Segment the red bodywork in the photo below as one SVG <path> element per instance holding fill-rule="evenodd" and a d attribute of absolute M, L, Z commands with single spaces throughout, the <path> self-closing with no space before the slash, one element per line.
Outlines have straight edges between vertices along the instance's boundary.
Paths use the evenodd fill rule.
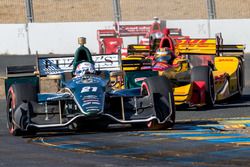
<path fill-rule="evenodd" d="M 121 37 L 140 36 L 146 36 L 146 35 L 150 30 L 151 25 L 121 25 L 115 24 L 115 29 L 111 29 L 97 30 L 97 38 L 99 46 L 99 53 L 101 54 L 105 54 L 118 53 L 118 50 L 123 48 L 123 38 Z"/>
<path fill-rule="evenodd" d="M 192 95 L 190 100 L 191 104 L 204 104 L 206 103 L 205 99 L 206 101 L 206 85 L 205 81 L 194 81 L 192 84 Z"/>
<path fill-rule="evenodd" d="M 111 54 L 118 53 L 120 47 L 121 49 L 123 41 L 122 38 L 104 38 L 103 40 L 103 44 L 104 50 L 103 55 L 104 53 L 107 54 Z"/>
<path fill-rule="evenodd" d="M 158 48 L 162 48 L 166 47 L 170 49 L 168 50 L 171 50 L 174 54 L 175 52 L 175 41 L 171 38 L 173 37 L 168 36 L 164 36 L 164 37 L 160 39 L 160 42 Z"/>
<path fill-rule="evenodd" d="M 164 22 L 155 21 L 151 24 L 145 25 L 119 25 L 119 23 L 115 23 L 114 25 L 114 29 L 111 29 L 97 30 L 97 38 L 99 46 L 99 53 L 102 54 L 107 54 L 118 53 L 118 50 L 123 48 L 123 38 L 121 37 L 128 37 L 137 36 L 139 40 L 139 36 L 144 37 L 139 41 L 137 42 L 141 44 L 142 45 L 148 45 L 153 46 L 153 41 L 149 41 L 152 39 L 150 39 L 152 34 L 163 34 L 163 37 L 159 40 L 161 40 L 158 44 L 154 46 L 153 50 L 155 50 L 160 47 L 167 47 L 174 52 L 175 41 L 176 39 L 185 38 L 189 38 L 187 37 L 182 35 L 181 29 L 177 28 L 165 28 L 165 26 Z M 128 53 L 123 53 L 124 56 Z"/>
<path fill-rule="evenodd" d="M 111 30 L 107 29 L 108 30 L 97 30 L 97 36 L 99 47 L 99 54 L 109 54 L 118 53 L 118 49 L 122 47 L 123 40 L 122 39 L 122 38 L 117 37 L 115 30 Z"/>

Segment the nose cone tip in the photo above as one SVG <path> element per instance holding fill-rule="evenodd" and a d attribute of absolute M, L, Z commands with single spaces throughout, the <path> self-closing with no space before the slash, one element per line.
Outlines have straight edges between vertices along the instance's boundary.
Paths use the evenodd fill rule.
<path fill-rule="evenodd" d="M 88 115 L 89 116 L 94 116 L 98 115 L 101 111 L 101 110 L 97 108 L 95 109 L 87 109 L 86 112 Z"/>

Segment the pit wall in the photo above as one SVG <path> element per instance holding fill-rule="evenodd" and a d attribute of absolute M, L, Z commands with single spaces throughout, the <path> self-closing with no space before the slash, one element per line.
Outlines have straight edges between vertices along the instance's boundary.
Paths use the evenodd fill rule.
<path fill-rule="evenodd" d="M 40 23 L 18 24 L 0 24 L 0 37 L 2 42 L 0 44 L 0 54 L 20 55 L 21 54 L 35 54 L 36 50 L 40 54 L 46 54 L 50 53 L 61 54 L 72 54 L 78 46 L 76 37 L 83 36 L 87 38 L 87 42 L 86 46 L 93 52 L 98 53 L 98 48 L 97 35 L 96 33 L 98 29 L 113 29 L 113 22 L 67 22 L 65 23 Z M 188 35 L 194 38 L 203 38 L 214 37 L 215 33 L 222 32 L 224 40 L 224 44 L 246 44 L 246 52 L 250 52 L 250 46 L 249 48 L 250 38 L 250 19 L 228 19 L 226 20 L 166 20 L 166 26 L 170 28 L 181 28 L 184 35 Z M 125 37 L 124 42 L 125 46 L 130 43 L 136 43 L 138 39 L 135 37 Z M 129 22 L 122 22 L 119 24 L 149 24 L 153 21 L 131 21 Z"/>

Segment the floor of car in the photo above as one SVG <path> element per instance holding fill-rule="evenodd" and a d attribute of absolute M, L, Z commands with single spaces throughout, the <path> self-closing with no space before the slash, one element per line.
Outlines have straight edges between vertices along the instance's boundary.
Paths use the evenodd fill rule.
<path fill-rule="evenodd" d="M 37 116 L 31 118 L 32 123 L 40 125 L 56 124 L 59 124 L 60 123 L 59 114 L 40 114 L 36 115 Z"/>

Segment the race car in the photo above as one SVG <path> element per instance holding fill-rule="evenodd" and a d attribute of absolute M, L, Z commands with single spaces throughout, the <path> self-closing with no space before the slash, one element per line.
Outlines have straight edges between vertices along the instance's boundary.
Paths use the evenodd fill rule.
<path fill-rule="evenodd" d="M 152 67 L 153 71 L 158 71 L 160 76 L 164 76 L 171 80 L 171 82 L 174 88 L 174 99 L 176 105 L 180 105 L 187 104 L 191 107 L 198 107 L 205 106 L 210 107 L 214 105 L 216 101 L 224 100 L 234 96 L 241 96 L 244 85 L 244 45 L 223 45 L 221 34 L 215 37 L 217 38 L 205 39 L 176 39 L 177 43 L 175 46 L 175 52 L 173 49 L 166 47 L 162 47 L 157 49 L 154 55 L 150 54 L 150 50 L 146 46 L 134 45 L 130 46 L 132 53 L 125 59 L 138 59 L 139 57 L 142 59 L 152 59 Z"/>
<path fill-rule="evenodd" d="M 176 105 L 187 104 L 190 106 L 205 106 L 212 107 L 216 101 L 224 100 L 235 95 L 241 96 L 244 85 L 244 45 L 220 45 L 216 39 L 188 39 L 179 40 L 176 47 L 180 53 L 178 57 L 174 59 L 172 63 L 169 64 L 160 70 L 160 75 L 165 76 L 171 80 L 174 86 L 174 97 Z"/>
<path fill-rule="evenodd" d="M 137 37 L 138 41 L 136 42 L 141 45 L 148 45 L 150 46 L 152 51 L 154 51 L 159 47 L 166 46 L 171 47 L 174 51 L 175 39 L 178 39 L 189 38 L 188 36 L 184 36 L 181 29 L 179 28 L 166 28 L 166 21 L 162 20 L 158 20 L 160 19 L 156 17 L 154 17 L 154 21 L 150 24 L 146 24 L 142 25 L 143 24 L 127 25 L 128 24 L 123 25 L 118 22 L 114 22 L 114 29 L 105 29 L 97 30 L 97 39 L 99 46 L 99 54 L 113 54 L 121 52 L 122 56 L 126 57 L 127 55 L 127 48 L 123 46 L 124 44 L 124 38 L 131 37 Z M 139 37 L 141 38 L 139 41 Z"/>
<path fill-rule="evenodd" d="M 19 67 L 17 66 L 7 67 L 7 78 L 5 82 L 7 109 L 6 107 L 8 131 L 13 135 L 20 135 L 33 134 L 37 132 L 46 131 L 75 130 L 80 130 L 84 128 L 105 128 L 111 124 L 119 124 L 144 125 L 151 129 L 155 129 L 168 128 L 173 126 L 175 122 L 175 109 L 171 85 L 168 79 L 158 76 L 150 77 L 144 80 L 141 87 L 117 90 L 113 89 L 110 80 L 110 71 L 99 70 L 97 62 L 94 69 L 93 64 L 82 61 L 77 67 L 73 76 L 69 64 L 72 57 L 38 57 L 37 66 L 25 66 Z M 53 93 L 40 93 L 40 78 L 46 77 L 60 80 L 58 84 L 59 90 Z M 105 63 L 101 61 L 99 65 L 103 63 L 105 67 L 109 62 Z M 107 55 L 99 55 L 99 57 L 104 57 Z"/>

